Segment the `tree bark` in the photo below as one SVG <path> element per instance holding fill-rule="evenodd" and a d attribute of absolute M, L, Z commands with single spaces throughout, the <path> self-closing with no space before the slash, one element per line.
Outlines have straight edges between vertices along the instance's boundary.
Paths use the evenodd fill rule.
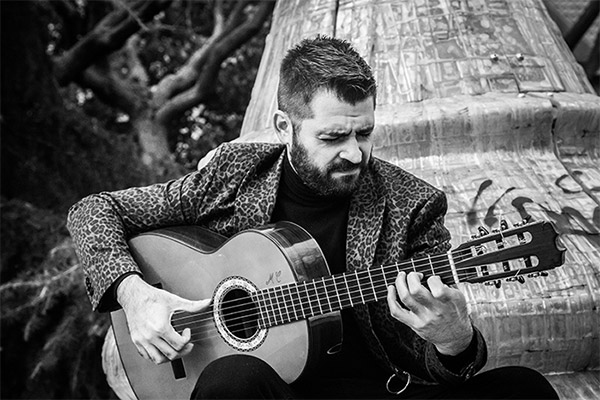
<path fill-rule="evenodd" d="M 58 84 L 64 85 L 76 80 L 81 73 L 96 62 L 106 57 L 111 53 L 121 48 L 130 37 L 141 28 L 140 23 L 146 22 L 170 5 L 172 0 L 139 0 L 132 5 L 130 10 L 123 8 L 110 13 L 89 33 L 73 47 L 55 60 L 55 74 Z"/>
<path fill-rule="evenodd" d="M 170 0 L 153 0 L 149 1 L 135 1 L 129 10 L 121 9 L 112 12 L 102 19 L 80 42 L 55 60 L 56 79 L 62 86 L 72 81 L 92 90 L 99 99 L 129 115 L 141 152 L 141 161 L 148 167 L 162 174 L 179 173 L 169 143 L 168 132 L 172 121 L 186 111 L 200 104 L 213 94 L 222 62 L 238 48 L 256 34 L 262 27 L 274 8 L 275 1 L 261 1 L 250 16 L 245 17 L 248 5 L 255 3 L 248 0 L 236 2 L 226 19 L 223 13 L 222 0 L 217 1 L 214 7 L 214 30 L 207 43 L 196 51 L 177 72 L 164 78 L 150 91 L 147 80 L 135 79 L 141 64 L 131 50 L 136 41 L 126 41 L 155 15 L 170 5 Z M 128 76 L 114 72 L 114 58 L 118 54 L 127 64 Z"/>
<path fill-rule="evenodd" d="M 163 101 L 159 106 L 156 117 L 157 122 L 164 125 L 177 115 L 205 100 L 207 95 L 211 93 L 215 86 L 221 63 L 238 48 L 256 34 L 261 28 L 268 17 L 272 13 L 275 3 L 265 1 L 260 4 L 253 16 L 240 25 L 236 27 L 239 16 L 235 10 L 223 32 L 207 45 L 194 54 L 179 75 L 171 80 L 171 84 L 165 86 L 157 99 Z M 188 89 L 175 94 L 176 89 Z M 194 82 L 192 87 L 187 88 L 187 84 Z M 170 98 L 165 100 L 169 93 Z"/>

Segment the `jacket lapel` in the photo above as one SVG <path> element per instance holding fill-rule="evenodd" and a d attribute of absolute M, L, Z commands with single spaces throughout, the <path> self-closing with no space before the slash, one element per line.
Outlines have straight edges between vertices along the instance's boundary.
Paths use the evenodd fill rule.
<path fill-rule="evenodd" d="M 363 177 L 363 181 L 351 201 L 347 234 L 347 252 L 346 259 L 348 272 L 352 272 L 358 269 L 364 269 L 370 267 L 374 260 L 377 243 L 381 232 L 385 207 L 385 198 L 381 192 L 381 188 L 376 183 L 372 170 L 370 168 L 368 173 Z"/>
<path fill-rule="evenodd" d="M 259 167 L 246 176 L 240 187 L 236 198 L 235 217 L 235 223 L 239 231 L 266 225 L 270 222 L 277 196 L 285 152 L 282 152 L 272 165 L 262 169 Z"/>
<path fill-rule="evenodd" d="M 381 190 L 381 185 L 378 184 L 371 169 L 370 173 L 365 176 L 360 188 L 351 201 L 347 237 L 347 271 L 352 272 L 358 269 L 365 269 L 373 266 L 378 240 L 382 230 L 385 207 L 385 197 Z M 391 362 L 373 329 L 368 305 L 356 304 L 353 311 L 360 328 L 363 332 L 368 347 L 381 362 L 393 371 L 395 367 Z"/>

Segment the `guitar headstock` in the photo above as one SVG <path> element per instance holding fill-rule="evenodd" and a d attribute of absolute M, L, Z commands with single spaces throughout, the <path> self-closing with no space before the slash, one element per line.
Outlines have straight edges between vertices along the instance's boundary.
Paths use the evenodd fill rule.
<path fill-rule="evenodd" d="M 524 281 L 524 277 L 532 275 L 543 275 L 545 271 L 559 266 L 564 263 L 564 249 L 560 248 L 557 243 L 558 234 L 551 222 L 537 221 L 509 228 L 503 223 L 502 228 L 488 233 L 484 230 L 482 235 L 462 244 L 451 252 L 459 281 L 472 283 L 493 281 L 498 282 L 502 279 Z"/>

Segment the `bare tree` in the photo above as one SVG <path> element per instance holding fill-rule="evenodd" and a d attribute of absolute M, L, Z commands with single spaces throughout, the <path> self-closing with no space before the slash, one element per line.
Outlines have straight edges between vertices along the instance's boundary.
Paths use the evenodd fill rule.
<path fill-rule="evenodd" d="M 168 135 L 169 124 L 184 112 L 204 102 L 214 92 L 221 65 L 237 49 L 259 32 L 272 13 L 275 2 L 242 0 L 237 1 L 217 0 L 212 1 L 212 31 L 208 37 L 196 36 L 196 49 L 178 70 L 165 76 L 157 83 L 151 85 L 148 73 L 138 55 L 141 44 L 140 32 L 165 29 L 158 16 L 172 5 L 173 0 L 114 0 L 114 9 L 98 22 L 93 28 L 66 51 L 54 58 L 56 81 L 63 86 L 72 82 L 89 89 L 102 101 L 119 109 L 128 116 L 141 149 L 141 158 L 144 164 L 153 169 L 160 175 L 168 175 L 174 166 L 172 152 L 169 146 Z M 57 12 L 66 17 L 73 12 L 73 4 L 68 0 L 62 0 L 54 5 Z"/>

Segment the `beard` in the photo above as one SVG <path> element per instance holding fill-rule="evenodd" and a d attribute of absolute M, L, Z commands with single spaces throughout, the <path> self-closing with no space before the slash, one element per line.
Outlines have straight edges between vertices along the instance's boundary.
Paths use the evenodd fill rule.
<path fill-rule="evenodd" d="M 358 165 L 344 159 L 340 159 L 328 165 L 324 171 L 318 168 L 311 160 L 307 150 L 302 144 L 298 142 L 294 136 L 292 140 L 292 145 L 289 151 L 290 160 L 296 172 L 304 184 L 320 196 L 329 197 L 345 197 L 351 195 L 357 188 L 361 179 L 367 168 L 367 161 L 370 157 L 363 161 Z M 351 175 L 344 175 L 336 179 L 331 175 L 336 172 L 347 172 L 356 170 L 358 166 L 360 173 Z"/>

